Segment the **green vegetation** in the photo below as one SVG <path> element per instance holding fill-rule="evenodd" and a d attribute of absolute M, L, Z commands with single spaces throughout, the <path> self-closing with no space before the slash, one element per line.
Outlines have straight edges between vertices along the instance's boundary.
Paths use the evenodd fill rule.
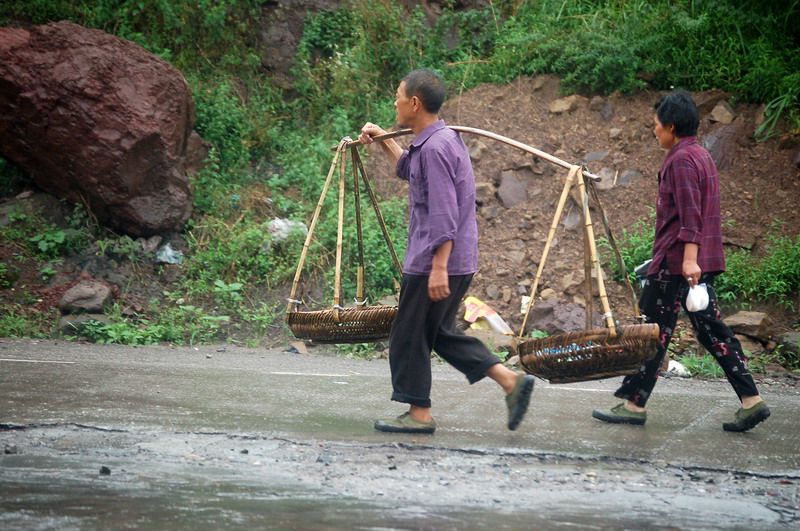
<path fill-rule="evenodd" d="M 0 25 L 68 20 L 134 41 L 182 70 L 195 97 L 198 132 L 214 146 L 202 171 L 194 178 L 195 212 L 186 229 L 187 249 L 180 291 L 157 311 L 148 309 L 132 320 L 120 311 L 111 324 L 89 327 L 97 341 L 152 342 L 195 342 L 221 339 L 214 335 L 227 327 L 245 326 L 258 338 L 276 325 L 280 305 L 266 306 L 254 293 L 281 288 L 292 278 L 304 237 L 299 231 L 279 240 L 267 230 L 267 222 L 278 217 L 306 223 L 320 192 L 331 158 L 330 147 L 344 135 L 354 135 L 366 119 L 387 125 L 393 122 L 392 96 L 398 80 L 410 69 L 427 66 L 442 72 L 454 93 L 482 83 L 504 83 L 523 75 L 554 73 L 563 76 L 565 89 L 588 93 L 630 92 L 644 87 L 730 90 L 742 101 L 767 103 L 767 120 L 759 134 L 761 138 L 800 124 L 800 51 L 793 23 L 800 14 L 800 0 L 751 1 L 743 0 L 541 0 L 496 0 L 481 10 L 457 11 L 455 2 L 445 2 L 440 16 L 432 24 L 418 7 L 410 13 L 391 0 L 351 0 L 339 8 L 308 16 L 297 52 L 291 85 L 274 80 L 261 68 L 261 56 L 268 52 L 257 28 L 269 24 L 273 3 L 262 0 L 101 0 L 90 2 L 31 0 L 0 4 Z M 139 253 L 133 241 L 101 231 L 85 215 L 69 231 L 22 213 L 0 234 L 0 242 L 15 247 L 20 256 L 41 261 L 52 260 L 96 242 L 100 254 L 114 260 L 136 262 Z M 721 298 L 771 296 L 788 305 L 798 288 L 797 255 L 800 242 L 776 236 L 769 246 L 770 276 L 757 284 L 750 254 L 731 255 L 731 269 L 718 286 Z M 363 215 L 369 295 L 373 300 L 394 290 L 395 270 L 366 200 Z M 306 275 L 326 283 L 329 297 L 336 236 L 336 199 L 333 191 L 325 204 L 305 269 Z M 629 270 L 648 257 L 652 223 L 643 222 L 622 233 L 622 245 Z M 382 209 L 399 255 L 405 240 L 405 202 L 382 201 Z M 355 234 L 352 207 L 346 214 L 344 296 L 354 290 Z M 23 179 L 17 168 L 0 158 L 0 193 L 16 193 Z M 24 334 L 19 325 L 3 324 L 0 334 Z M 13 265 L 6 266 L 0 277 L 6 283 Z"/>
<path fill-rule="evenodd" d="M 690 376 L 705 379 L 715 379 L 724 377 L 724 372 L 713 356 L 703 353 L 698 354 L 694 353 L 690 353 L 680 357 L 678 361 L 684 365 Z"/>

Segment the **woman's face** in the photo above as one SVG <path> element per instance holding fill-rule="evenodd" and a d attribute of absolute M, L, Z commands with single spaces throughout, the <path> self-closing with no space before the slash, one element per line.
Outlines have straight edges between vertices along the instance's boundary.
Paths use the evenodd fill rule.
<path fill-rule="evenodd" d="M 654 124 L 655 122 L 654 132 L 659 142 L 660 147 L 668 150 L 675 146 L 680 139 L 674 134 L 675 126 L 672 124 L 665 126 L 659 121 L 657 114 L 654 117 Z"/>

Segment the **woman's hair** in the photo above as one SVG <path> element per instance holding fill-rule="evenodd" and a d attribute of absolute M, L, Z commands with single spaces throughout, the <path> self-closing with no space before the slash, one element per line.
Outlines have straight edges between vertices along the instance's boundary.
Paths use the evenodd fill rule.
<path fill-rule="evenodd" d="M 410 98 L 416 96 L 420 101 L 424 109 L 428 112 L 434 114 L 438 113 L 445 99 L 445 85 L 443 79 L 434 71 L 427 69 L 417 69 L 406 75 L 402 80 L 405 84 L 405 89 L 406 96 Z"/>
<path fill-rule="evenodd" d="M 654 106 L 659 121 L 663 126 L 674 125 L 675 129 L 675 136 L 682 137 L 695 136 L 699 125 L 699 115 L 697 107 L 690 94 L 685 91 L 675 91 L 661 98 Z"/>

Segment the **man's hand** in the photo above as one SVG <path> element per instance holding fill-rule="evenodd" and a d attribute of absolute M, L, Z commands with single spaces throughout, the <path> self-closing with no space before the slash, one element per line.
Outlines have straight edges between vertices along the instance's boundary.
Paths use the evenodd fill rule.
<path fill-rule="evenodd" d="M 428 288 L 429 297 L 433 301 L 439 301 L 444 299 L 450 295 L 449 282 L 449 276 L 446 268 L 434 268 L 429 275 Z"/>
<path fill-rule="evenodd" d="M 360 134 L 358 138 L 363 144 L 369 144 L 373 142 L 372 136 L 375 136 L 387 133 L 384 129 L 368 121 L 362 128 Z"/>

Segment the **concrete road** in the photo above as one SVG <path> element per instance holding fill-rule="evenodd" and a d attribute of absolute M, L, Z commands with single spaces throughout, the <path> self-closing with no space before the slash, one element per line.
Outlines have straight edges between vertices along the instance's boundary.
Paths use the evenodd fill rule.
<path fill-rule="evenodd" d="M 537 381 L 530 414 L 517 432 L 506 431 L 503 392 L 488 379 L 470 387 L 461 374 L 446 365 L 434 366 L 434 413 L 439 427 L 433 436 L 389 435 L 373 431 L 374 418 L 397 416 L 405 408 L 391 401 L 388 362 L 343 359 L 316 348 L 309 355 L 232 346 L 172 347 L 99 346 L 61 342 L 0 339 L 0 462 L 0 527 L 28 529 L 185 528 L 362 529 L 522 529 L 571 527 L 599 529 L 789 529 L 799 525 L 798 490 L 800 483 L 800 389 L 780 386 L 761 389 L 773 413 L 766 423 L 743 435 L 721 430 L 739 405 L 726 381 L 661 380 L 649 405 L 645 427 L 609 425 L 590 418 L 592 409 L 617 404 L 612 394 L 620 379 L 562 385 Z"/>

